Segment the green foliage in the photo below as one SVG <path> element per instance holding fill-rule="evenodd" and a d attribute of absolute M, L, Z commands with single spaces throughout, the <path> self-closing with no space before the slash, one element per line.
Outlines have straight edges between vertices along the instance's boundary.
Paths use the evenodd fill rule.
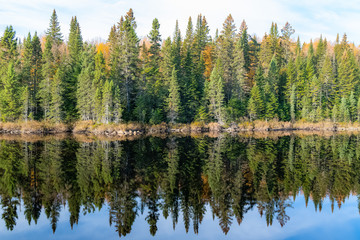
<path fill-rule="evenodd" d="M 172 75 L 169 86 L 169 95 L 167 99 L 167 103 L 168 117 L 170 123 L 174 123 L 178 120 L 180 109 L 180 94 L 176 71 L 174 66 L 173 70 Z"/>
<path fill-rule="evenodd" d="M 20 115 L 20 99 L 21 89 L 15 73 L 14 65 L 11 61 L 8 66 L 7 76 L 3 78 L 3 83 L 2 81 L 3 89 L 1 90 L 0 99 L 0 108 L 1 120 L 4 121 L 15 121 Z"/>
<path fill-rule="evenodd" d="M 207 122 L 216 121 L 221 124 L 244 120 L 249 116 L 251 120 L 262 119 L 276 119 L 293 122 L 300 118 L 314 122 L 330 119 L 334 121 L 359 121 L 359 73 L 358 48 L 348 42 L 346 34 L 333 44 L 321 36 L 315 45 L 311 41 L 303 47 L 299 37 L 296 42 L 291 38 L 295 31 L 287 22 L 280 32 L 276 23 L 272 23 L 270 30 L 262 39 L 250 35 L 245 20 L 241 24 L 237 33 L 234 19 L 230 15 L 225 19 L 222 29 L 211 39 L 206 18 L 201 15 L 197 15 L 196 26 L 189 17 L 186 33 L 182 36 L 177 21 L 173 37 L 165 38 L 163 43 L 158 18 L 153 19 L 151 30 L 146 39 L 140 40 L 136 32 L 137 26 L 133 10 L 131 8 L 111 29 L 108 41 L 91 44 L 82 40 L 80 25 L 76 17 L 71 18 L 68 41 L 64 42 L 56 12 L 52 13 L 49 26 L 42 41 L 36 34 L 28 34 L 21 43 L 16 37 L 16 33 L 11 26 L 6 27 L 0 39 L 0 105 L 2 121 L 30 120 L 28 119 L 72 122 L 78 120 L 91 120 L 103 123 L 139 121 L 145 123 L 175 122 L 190 123 L 196 121 Z M 9 71 L 10 63 L 13 70 Z"/>

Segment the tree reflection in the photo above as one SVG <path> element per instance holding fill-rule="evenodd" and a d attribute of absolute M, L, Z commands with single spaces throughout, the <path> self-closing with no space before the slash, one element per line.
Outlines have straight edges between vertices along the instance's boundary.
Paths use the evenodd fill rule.
<path fill-rule="evenodd" d="M 241 225 L 250 209 L 256 209 L 269 226 L 277 222 L 283 227 L 291 219 L 287 212 L 295 198 L 300 194 L 304 195 L 306 204 L 313 203 L 315 211 L 321 211 L 324 199 L 329 198 L 332 203 L 332 208 L 341 206 L 349 195 L 360 192 L 360 136 L 336 135 L 330 137 L 310 136 L 288 136 L 277 138 L 230 137 L 225 135 L 216 138 L 204 137 L 173 137 L 165 138 L 151 137 L 130 141 L 101 141 L 77 142 L 73 139 L 30 142 L 8 141 L 0 141 L 0 190 L 2 217 L 6 227 L 11 231 L 15 228 L 19 212 L 20 202 L 23 201 L 25 219 L 36 224 L 43 208 L 54 233 L 62 210 L 65 207 L 70 213 L 69 220 L 71 228 L 80 221 L 81 215 L 90 214 L 104 207 L 109 209 L 109 221 L 121 237 L 130 233 L 136 218 L 141 217 L 146 220 L 151 235 L 157 235 L 159 217 L 171 218 L 174 229 L 181 221 L 187 233 L 192 228 L 197 234 L 208 205 L 221 230 L 227 235 L 234 221 Z"/>

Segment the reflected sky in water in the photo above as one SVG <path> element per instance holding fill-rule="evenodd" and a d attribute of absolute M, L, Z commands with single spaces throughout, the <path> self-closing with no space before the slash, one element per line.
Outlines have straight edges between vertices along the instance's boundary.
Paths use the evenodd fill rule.
<path fill-rule="evenodd" d="M 178 224 L 174 231 L 170 217 L 166 219 L 161 215 L 158 224 L 158 232 L 154 238 L 149 234 L 148 227 L 145 216 L 139 213 L 133 225 L 132 232 L 121 239 L 202 239 L 319 239 L 358 239 L 360 232 L 360 217 L 358 211 L 357 200 L 357 196 L 350 196 L 340 208 L 335 207 L 333 214 L 331 211 L 331 204 L 328 199 L 324 201 L 323 208 L 321 212 L 315 210 L 314 206 L 310 204 L 306 208 L 304 197 L 300 194 L 293 203 L 293 208 L 289 208 L 287 212 L 290 217 L 290 221 L 282 228 L 276 221 L 272 226 L 267 227 L 265 219 L 260 217 L 256 207 L 251 210 L 244 216 L 244 220 L 240 226 L 235 222 L 226 236 L 219 227 L 219 221 L 216 217 L 213 221 L 210 207 L 206 206 L 207 212 L 199 228 L 199 233 L 195 235 L 191 228 L 187 234 L 183 224 Z M 62 207 L 57 229 L 55 234 L 53 234 L 48 220 L 43 212 L 36 226 L 34 223 L 29 226 L 23 215 L 19 218 L 16 226 L 13 231 L 7 231 L 4 224 L 0 224 L 0 239 L 4 240 L 11 239 L 111 239 L 119 239 L 118 235 L 109 224 L 108 206 L 104 206 L 100 211 L 80 216 L 79 224 L 74 226 L 73 230 L 70 229 L 69 219 L 70 213 Z"/>

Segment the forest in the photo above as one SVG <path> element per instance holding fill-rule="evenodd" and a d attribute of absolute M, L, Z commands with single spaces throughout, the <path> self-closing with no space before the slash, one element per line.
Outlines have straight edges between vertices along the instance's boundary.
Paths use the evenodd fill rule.
<path fill-rule="evenodd" d="M 270 31 L 261 38 L 250 34 L 245 20 L 237 27 L 231 15 L 227 16 L 221 29 L 216 31 L 215 36 L 210 36 L 210 30 L 205 16 L 198 15 L 195 24 L 190 17 L 185 34 L 181 33 L 177 21 L 172 37 L 162 38 L 159 21 L 155 18 L 152 23 L 152 28 L 146 37 L 140 39 L 136 32 L 137 26 L 133 10 L 131 9 L 110 28 L 108 39 L 103 42 L 89 42 L 83 41 L 80 24 L 76 16 L 71 18 L 69 37 L 65 41 L 55 9 L 51 15 L 49 27 L 44 34 L 30 33 L 23 39 L 18 39 L 12 26 L 6 27 L 0 40 L 0 118 L 2 122 L 14 122 L 34 120 L 64 123 L 89 120 L 99 124 L 136 122 L 149 124 L 170 123 L 215 122 L 221 125 L 256 120 L 295 121 L 317 122 L 321 121 L 342 122 L 354 122 L 360 120 L 360 93 L 359 84 L 360 48 L 349 42 L 346 34 L 332 42 L 318 35 L 308 43 L 302 43 L 299 38 L 294 40 L 295 29 L 288 23 L 280 29 L 275 22 L 271 24 Z"/>

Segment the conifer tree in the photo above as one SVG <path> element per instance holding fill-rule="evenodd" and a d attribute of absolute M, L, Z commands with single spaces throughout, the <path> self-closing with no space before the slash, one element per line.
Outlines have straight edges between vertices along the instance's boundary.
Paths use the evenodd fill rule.
<path fill-rule="evenodd" d="M 167 103 L 168 117 L 170 123 L 174 123 L 178 120 L 180 109 L 180 95 L 179 88 L 176 71 L 174 66 L 173 70 L 172 77 L 170 81 L 169 88 L 169 95 L 167 99 Z"/>
<path fill-rule="evenodd" d="M 61 31 L 60 24 L 59 24 L 57 15 L 55 9 L 54 9 L 51 17 L 50 20 L 49 28 L 47 29 L 46 34 L 48 37 L 47 41 L 48 40 L 51 41 L 52 45 L 56 45 L 54 46 L 60 45 L 63 41 L 63 37 Z"/>
<path fill-rule="evenodd" d="M 102 108 L 103 118 L 102 122 L 104 123 L 108 123 L 111 122 L 112 113 L 113 97 L 113 82 L 108 80 L 107 80 L 104 85 L 103 88 L 103 93 Z"/>
<path fill-rule="evenodd" d="M 274 92 L 271 88 L 269 83 L 266 83 L 264 90 L 264 101 L 263 101 L 265 104 L 265 118 L 268 120 L 272 119 L 276 117 L 276 113 L 278 109 L 277 110 L 278 104 L 277 99 L 275 96 Z"/>
<path fill-rule="evenodd" d="M 356 121 L 357 117 L 357 104 L 353 90 L 350 94 L 350 95 L 348 99 L 349 108 L 350 118 L 351 121 Z"/>
<path fill-rule="evenodd" d="M 102 109 L 103 111 L 102 104 L 102 89 L 106 80 L 106 66 L 104 57 L 102 51 L 98 51 L 95 56 L 95 61 L 94 78 L 92 82 L 92 88 L 95 92 L 94 105 L 94 117 L 96 121 L 101 122 L 102 120 L 103 114 Z"/>
<path fill-rule="evenodd" d="M 14 121 L 18 118 L 20 113 L 19 104 L 21 90 L 18 82 L 17 77 L 15 74 L 14 64 L 11 61 L 8 66 L 8 69 L 6 77 L 4 77 L 2 82 L 3 88 L 1 91 L 0 98 L 0 104 L 1 102 L 0 108 L 1 120 L 4 121 Z"/>
<path fill-rule="evenodd" d="M 294 123 L 296 119 L 296 95 L 295 93 L 296 89 L 294 84 L 293 84 L 291 89 L 290 100 L 290 108 L 291 122 Z"/>
<path fill-rule="evenodd" d="M 40 119 L 39 111 L 40 105 L 38 97 L 37 97 L 39 89 L 39 86 L 42 79 L 42 50 L 40 40 L 38 36 L 36 31 L 32 40 L 32 60 L 31 81 L 31 86 L 32 86 L 29 93 L 33 109 L 31 110 L 33 113 L 36 120 Z"/>
<path fill-rule="evenodd" d="M 56 70 L 56 73 L 52 82 L 51 83 L 51 90 L 50 88 L 51 99 L 49 109 L 49 119 L 54 122 L 60 122 L 62 119 L 63 112 L 62 114 L 63 103 L 62 94 L 63 96 L 62 89 L 63 91 L 62 85 L 64 74 L 64 73 L 61 67 Z"/>
<path fill-rule="evenodd" d="M 44 116 L 43 119 L 48 119 L 49 115 L 49 111 L 51 98 L 51 85 L 53 80 L 54 74 L 53 55 L 51 50 L 52 48 L 52 43 L 49 38 L 47 38 L 45 44 L 45 48 L 43 56 L 43 59 L 44 63 L 42 69 L 43 80 L 40 83 L 38 95 L 41 105 Z"/>
<path fill-rule="evenodd" d="M 124 116 L 127 120 L 131 120 L 131 113 L 133 105 L 135 100 L 136 92 L 136 83 L 138 79 L 139 75 L 139 71 L 138 66 L 139 61 L 138 57 L 139 53 L 139 40 L 135 32 L 136 26 L 135 17 L 131 8 L 127 13 L 122 21 L 121 20 L 118 27 L 119 31 L 118 36 L 116 44 L 116 50 L 113 54 L 115 59 L 113 69 L 113 73 L 111 77 L 114 86 L 118 86 L 121 92 L 121 96 L 123 97 L 122 102 L 124 102 L 125 109 Z"/>
<path fill-rule="evenodd" d="M 0 43 L 1 49 L 0 54 L 1 62 L 4 63 L 9 63 L 10 60 L 14 60 L 17 56 L 17 43 L 18 41 L 16 37 L 16 33 L 11 25 L 7 26 L 3 34 L 3 35 L 0 39 Z M 7 70 L 7 68 L 6 67 L 5 70 L 5 74 Z"/>
<path fill-rule="evenodd" d="M 350 95 L 351 91 L 357 91 L 357 87 L 359 80 L 359 73 L 358 66 L 356 65 L 353 53 L 349 50 L 345 50 L 343 55 L 341 59 L 341 62 L 338 69 L 338 78 L 340 95 L 344 97 L 348 97 Z"/>
<path fill-rule="evenodd" d="M 312 42 L 311 40 L 308 52 L 307 60 L 306 65 L 306 76 L 308 80 L 311 80 L 312 78 L 316 73 L 315 66 L 315 62 L 314 51 Z"/>
<path fill-rule="evenodd" d="M 77 90 L 76 94 L 77 98 L 77 105 L 78 110 L 81 120 L 94 120 L 95 118 L 94 108 L 95 102 L 96 86 L 93 85 L 94 78 L 94 68 L 95 68 L 93 47 L 89 46 L 83 54 L 83 61 L 82 70 L 78 78 Z"/>
<path fill-rule="evenodd" d="M 347 100 L 344 96 L 341 100 L 340 109 L 339 107 L 339 112 L 340 118 L 339 116 L 339 121 L 343 122 L 347 122 L 350 121 L 350 113 L 348 105 Z"/>
<path fill-rule="evenodd" d="M 226 102 L 230 100 L 232 95 L 232 90 L 234 86 L 235 71 L 233 67 L 233 63 L 235 46 L 236 28 L 234 22 L 234 21 L 230 13 L 223 24 L 223 28 L 220 36 L 218 42 L 219 49 L 218 50 L 217 56 L 221 63 L 221 68 L 222 76 L 224 83 L 224 90 Z"/>
<path fill-rule="evenodd" d="M 251 121 L 263 118 L 264 112 L 264 106 L 262 94 L 260 88 L 255 84 L 252 89 L 251 91 L 251 95 L 249 100 L 248 109 L 249 114 L 250 118 Z"/>
<path fill-rule="evenodd" d="M 222 125 L 225 121 L 224 100 L 225 96 L 224 95 L 224 86 L 222 78 L 220 74 L 220 61 L 218 60 L 212 72 L 207 93 L 207 97 L 209 104 L 209 112 L 212 117 L 220 124 Z"/>
<path fill-rule="evenodd" d="M 322 86 L 322 95 L 324 99 L 324 107 L 330 110 L 336 99 L 337 90 L 335 89 L 337 88 L 335 80 L 334 71 L 331 60 L 329 55 L 326 55 L 323 61 L 322 67 L 320 71 L 319 78 L 319 80 Z"/>

